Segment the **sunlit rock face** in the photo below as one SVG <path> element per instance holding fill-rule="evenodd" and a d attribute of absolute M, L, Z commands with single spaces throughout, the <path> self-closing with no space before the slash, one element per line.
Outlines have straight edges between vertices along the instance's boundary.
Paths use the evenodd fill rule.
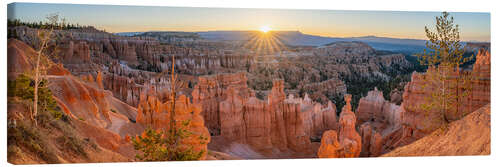
<path fill-rule="evenodd" d="M 393 137 L 401 130 L 401 111 L 400 107 L 384 99 L 383 93 L 376 88 L 372 91 L 368 92 L 367 96 L 361 98 L 356 113 L 358 129 L 362 138 L 363 144 L 361 156 L 365 157 L 370 156 L 379 156 L 381 153 L 386 152 L 391 149 Z M 383 144 L 386 147 L 382 147 Z"/>
<path fill-rule="evenodd" d="M 458 120 L 452 122 L 447 125 L 447 128 L 436 130 L 430 134 L 410 144 L 398 148 L 381 156 L 386 157 L 419 156 L 453 156 L 476 155 L 491 155 L 491 108 L 490 104 L 486 104 L 464 117 Z"/>
<path fill-rule="evenodd" d="M 60 37 L 55 41 L 57 45 L 57 54 L 54 59 L 57 63 L 62 63 L 66 69 L 76 76 L 91 74 L 95 78 L 97 74 L 96 71 L 102 71 L 103 86 L 106 90 L 110 90 L 115 97 L 128 104 L 135 107 L 138 105 L 140 91 L 148 84 L 155 85 L 157 89 L 164 89 L 168 84 L 166 75 L 159 75 L 158 72 L 164 72 L 170 70 L 174 63 L 176 72 L 189 75 L 202 75 L 225 72 L 234 72 L 238 70 L 246 70 L 252 66 L 254 60 L 247 54 L 233 51 L 229 49 L 220 48 L 216 43 L 200 43 L 200 47 L 190 47 L 160 43 L 157 39 L 148 37 L 125 37 L 113 35 L 113 34 L 89 28 L 90 29 L 66 30 L 55 30 L 53 33 Z M 32 47 L 37 45 L 38 41 L 37 36 L 37 29 L 21 26 L 11 28 L 16 30 L 17 36 L 20 40 L 25 42 Z M 171 59 L 175 57 L 175 62 Z"/>
<path fill-rule="evenodd" d="M 214 136 L 220 134 L 221 117 L 220 116 L 220 102 L 224 101 L 227 97 L 229 92 L 228 89 L 233 89 L 233 93 L 237 94 L 241 99 L 246 99 L 252 96 L 255 96 L 253 91 L 247 87 L 247 79 L 245 73 L 241 72 L 240 73 L 230 74 L 217 74 L 217 75 L 198 77 L 198 84 L 194 86 L 192 94 L 193 99 L 193 103 L 200 104 L 203 109 L 202 114 L 205 119 L 207 123 L 206 126 Z"/>
<path fill-rule="evenodd" d="M 356 116 L 352 110 L 350 103 L 351 99 L 351 95 L 345 95 L 346 106 L 343 107 L 341 112 L 339 121 L 338 132 L 333 130 L 326 131 L 323 135 L 320 148 L 317 153 L 318 157 L 323 158 L 346 158 L 357 157 L 360 155 L 362 148 L 362 141 L 361 137 L 356 130 Z"/>
<path fill-rule="evenodd" d="M 446 81 L 446 85 L 455 85 L 446 88 L 452 92 L 456 92 L 460 95 L 465 95 L 456 100 L 449 109 L 445 110 L 444 117 L 441 111 L 433 110 L 426 111 L 421 109 L 420 105 L 429 103 L 429 98 L 432 94 L 432 86 L 429 86 L 424 89 L 423 85 L 426 85 L 425 77 L 429 77 L 429 73 L 443 69 L 429 68 L 427 72 L 422 74 L 416 73 L 412 74 L 412 80 L 405 86 L 405 90 L 403 94 L 402 113 L 402 124 L 405 130 L 404 134 L 411 136 L 405 138 L 405 143 L 407 143 L 423 137 L 427 135 L 444 124 L 451 121 L 457 120 L 490 102 L 490 52 L 482 49 L 477 53 L 477 58 L 472 71 L 458 71 L 455 69 L 447 71 L 450 79 Z M 459 78 L 470 78 L 470 82 L 462 82 L 457 83 L 456 79 Z M 469 87 L 468 93 L 464 93 L 467 87 Z M 452 96 L 457 96 L 457 93 L 453 93 Z"/>
<path fill-rule="evenodd" d="M 472 101 L 471 108 L 474 109 L 481 107 L 490 102 L 491 90 L 491 59 L 490 52 L 484 49 L 480 49 L 476 56 L 476 61 L 473 67 L 473 78 L 474 78 L 472 90 Z"/>
<path fill-rule="evenodd" d="M 101 85 L 99 71 L 96 79 L 91 75 L 73 76 L 72 73 L 60 64 L 54 64 L 49 67 L 43 77 L 49 81 L 48 87 L 52 93 L 54 99 L 61 110 L 71 119 L 72 125 L 77 131 L 75 133 L 95 142 L 101 148 L 107 149 L 106 152 L 110 151 L 133 160 L 133 150 L 131 143 L 121 140 L 126 136 L 140 133 L 142 126 L 133 123 L 137 114 L 137 110 L 129 105 L 115 98 L 110 91 L 104 90 Z M 9 67 L 20 67 L 15 70 L 9 71 L 9 75 L 17 75 L 28 72 L 33 70 L 32 62 L 26 61 L 36 56 L 36 52 L 28 45 L 16 39 L 9 39 L 8 43 L 9 63 Z M 14 79 L 9 76 L 9 80 Z"/>
<path fill-rule="evenodd" d="M 287 98 L 284 89 L 284 84 L 283 80 L 275 80 L 266 100 L 262 100 L 255 97 L 255 93 L 247 87 L 246 77 L 245 73 L 238 73 L 234 74 L 222 74 L 200 78 L 192 93 L 194 103 L 202 105 L 202 112 L 206 119 L 206 125 L 211 131 L 212 135 L 220 136 L 227 141 L 243 144 L 247 144 L 257 151 L 266 152 L 270 152 L 274 149 L 282 151 L 292 150 L 297 152 L 311 149 L 311 139 L 319 139 L 324 131 L 331 129 L 337 129 L 336 111 L 335 106 L 330 102 L 324 106 L 319 103 L 312 101 L 307 95 L 303 98 L 296 98 L 291 95 Z"/>
<path fill-rule="evenodd" d="M 192 104 L 187 96 L 181 95 L 175 101 L 175 110 L 172 112 L 175 114 L 173 118 L 175 121 L 174 126 L 177 128 L 184 128 L 183 123 L 187 122 L 185 129 L 192 133 L 191 135 L 181 141 L 181 143 L 187 146 L 192 146 L 194 151 L 205 151 L 200 159 L 206 159 L 207 153 L 207 146 L 210 141 L 210 134 L 204 123 L 204 120 L 201 114 L 201 109 L 200 105 Z M 149 87 L 148 89 L 141 93 L 141 98 L 139 105 L 136 119 L 137 123 L 157 129 L 161 129 L 167 131 L 170 129 L 171 117 L 173 104 L 173 100 L 167 99 L 164 103 L 157 98 L 161 95 L 155 91 L 154 87 Z"/>
<path fill-rule="evenodd" d="M 399 106 L 396 105 L 385 100 L 382 92 L 375 87 L 373 91 L 369 91 L 366 96 L 361 98 L 356 112 L 357 120 L 357 124 L 359 125 L 369 121 L 372 122 L 380 122 L 384 124 L 400 124 L 401 119 L 400 118 L 400 113 L 398 112 Z"/>
<path fill-rule="evenodd" d="M 460 119 L 471 112 L 489 103 L 490 99 L 490 56 L 488 51 L 480 49 L 477 54 L 477 60 L 473 67 L 472 71 L 458 71 L 454 69 L 447 70 L 441 67 L 428 69 L 427 73 L 413 73 L 411 82 L 407 83 L 402 96 L 403 101 L 400 107 L 385 100 L 382 93 L 378 90 L 370 91 L 366 97 L 361 98 L 356 114 L 358 119 L 358 128 L 363 140 L 363 150 L 360 156 L 377 156 L 381 154 L 389 152 L 398 147 L 406 145 L 427 135 L 447 123 Z M 430 82 L 431 74 L 438 70 L 445 70 L 450 79 L 445 81 L 448 86 L 447 90 L 453 93 L 452 96 L 461 95 L 466 95 L 461 97 L 448 109 L 444 113 L 438 110 L 425 110 L 420 107 L 424 104 L 428 104 L 433 91 L 435 91 L 433 86 Z M 469 82 L 457 82 L 456 78 L 470 78 Z M 469 90 L 467 95 L 464 90 L 468 87 Z"/>
<path fill-rule="evenodd" d="M 60 64 L 51 65 L 47 70 L 47 75 L 44 76 L 50 83 L 48 87 L 51 91 L 57 103 L 64 112 L 75 119 L 81 119 L 98 127 L 110 130 L 118 134 L 125 134 L 127 130 L 121 128 L 126 126 L 118 125 L 123 121 L 125 125 L 130 122 L 128 118 L 134 118 L 136 113 L 136 109 L 122 102 L 112 96 L 111 92 L 102 89 L 92 76 L 88 76 L 84 78 L 79 78 L 74 76 Z M 36 56 L 36 52 L 28 45 L 16 39 L 11 39 L 8 44 L 9 56 L 9 65 L 20 68 L 12 71 L 14 75 L 32 71 L 34 67 L 29 60 Z M 115 114 L 111 110 L 117 111 Z"/>

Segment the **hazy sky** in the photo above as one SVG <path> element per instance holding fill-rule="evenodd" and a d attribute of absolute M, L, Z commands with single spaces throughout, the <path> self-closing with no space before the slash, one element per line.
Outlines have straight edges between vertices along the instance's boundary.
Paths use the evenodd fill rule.
<path fill-rule="evenodd" d="M 410 12 L 388 11 L 351 11 L 329 10 L 299 10 L 265 9 L 203 8 L 132 6 L 92 5 L 54 4 L 16 3 L 8 5 L 8 19 L 20 19 L 24 21 L 43 21 L 46 15 L 52 13 L 58 13 L 69 22 L 84 25 L 92 25 L 100 29 L 104 29 L 109 32 L 162 31 L 201 31 L 224 30 L 257 30 L 261 27 L 268 26 L 277 31 L 300 31 L 307 34 L 336 37 L 352 37 L 373 35 L 384 37 L 406 38 L 425 39 L 424 26 L 434 27 L 435 21 L 435 16 L 439 16 L 441 12 Z M 455 23 L 459 25 L 462 41 L 490 41 L 490 13 L 461 13 L 450 13 L 455 19 Z"/>

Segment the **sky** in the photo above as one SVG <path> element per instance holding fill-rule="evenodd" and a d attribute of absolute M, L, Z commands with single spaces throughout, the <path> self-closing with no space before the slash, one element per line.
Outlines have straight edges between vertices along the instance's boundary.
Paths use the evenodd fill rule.
<path fill-rule="evenodd" d="M 269 27 L 274 31 L 299 31 L 306 34 L 333 37 L 350 37 L 371 36 L 418 39 L 426 39 L 424 28 L 426 26 L 434 28 L 435 16 L 440 16 L 442 12 L 416 12 L 394 11 L 371 11 L 337 10 L 256 9 L 230 8 L 195 8 L 187 7 L 143 6 L 95 5 L 63 4 L 16 3 L 8 5 L 8 19 L 19 19 L 23 21 L 43 21 L 48 14 L 57 13 L 71 23 L 83 25 L 90 25 L 102 30 L 109 32 L 177 31 L 195 32 L 202 31 L 231 30 L 258 30 L 262 27 Z M 451 12 L 451 16 L 455 17 L 455 23 L 459 25 L 462 41 L 490 41 L 490 13 Z"/>

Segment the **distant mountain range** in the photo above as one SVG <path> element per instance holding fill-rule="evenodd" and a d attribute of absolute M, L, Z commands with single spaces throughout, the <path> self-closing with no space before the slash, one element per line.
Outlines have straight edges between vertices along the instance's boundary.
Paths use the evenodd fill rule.
<path fill-rule="evenodd" d="M 277 38 L 282 42 L 289 45 L 300 46 L 320 46 L 329 44 L 333 42 L 346 41 L 358 41 L 366 43 L 377 50 L 385 50 L 394 52 L 398 52 L 408 54 L 412 54 L 420 52 L 425 48 L 425 40 L 392 38 L 371 36 L 359 37 L 342 38 L 334 37 L 328 37 L 304 34 L 299 31 L 274 31 L 273 34 Z M 202 38 L 210 40 L 249 40 L 256 33 L 261 33 L 257 31 L 209 31 L 207 32 L 197 32 Z"/>
<path fill-rule="evenodd" d="M 426 40 L 412 39 L 406 39 L 382 37 L 373 36 L 353 37 L 342 38 L 336 37 L 328 37 L 304 34 L 299 31 L 271 31 L 270 33 L 284 44 L 295 46 L 321 46 L 340 41 L 358 41 L 366 43 L 375 49 L 402 53 L 409 55 L 416 53 L 422 52 L 425 47 Z M 250 40 L 261 32 L 259 31 L 207 31 L 203 32 L 193 32 L 191 33 L 199 35 L 202 39 L 218 41 L 235 41 Z M 115 33 L 116 35 L 125 36 L 131 36 L 140 35 L 146 32 L 126 32 L 124 33 Z M 169 32 L 165 31 L 165 33 L 176 33 L 174 32 Z M 187 33 L 185 32 L 176 32 L 179 33 Z"/>

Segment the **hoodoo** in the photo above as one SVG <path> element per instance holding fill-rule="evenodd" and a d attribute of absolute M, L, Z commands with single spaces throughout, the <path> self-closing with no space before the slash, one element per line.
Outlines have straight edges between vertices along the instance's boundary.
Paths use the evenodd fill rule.
<path fill-rule="evenodd" d="M 347 105 L 343 107 L 340 115 L 339 124 L 339 132 L 333 131 L 331 130 L 324 133 L 322 138 L 321 145 L 317 153 L 318 157 L 323 158 L 348 158 L 357 157 L 360 155 L 362 147 L 362 143 L 361 137 L 356 130 L 356 115 L 352 112 L 351 103 L 351 99 L 352 97 L 349 93 L 344 96 Z"/>

